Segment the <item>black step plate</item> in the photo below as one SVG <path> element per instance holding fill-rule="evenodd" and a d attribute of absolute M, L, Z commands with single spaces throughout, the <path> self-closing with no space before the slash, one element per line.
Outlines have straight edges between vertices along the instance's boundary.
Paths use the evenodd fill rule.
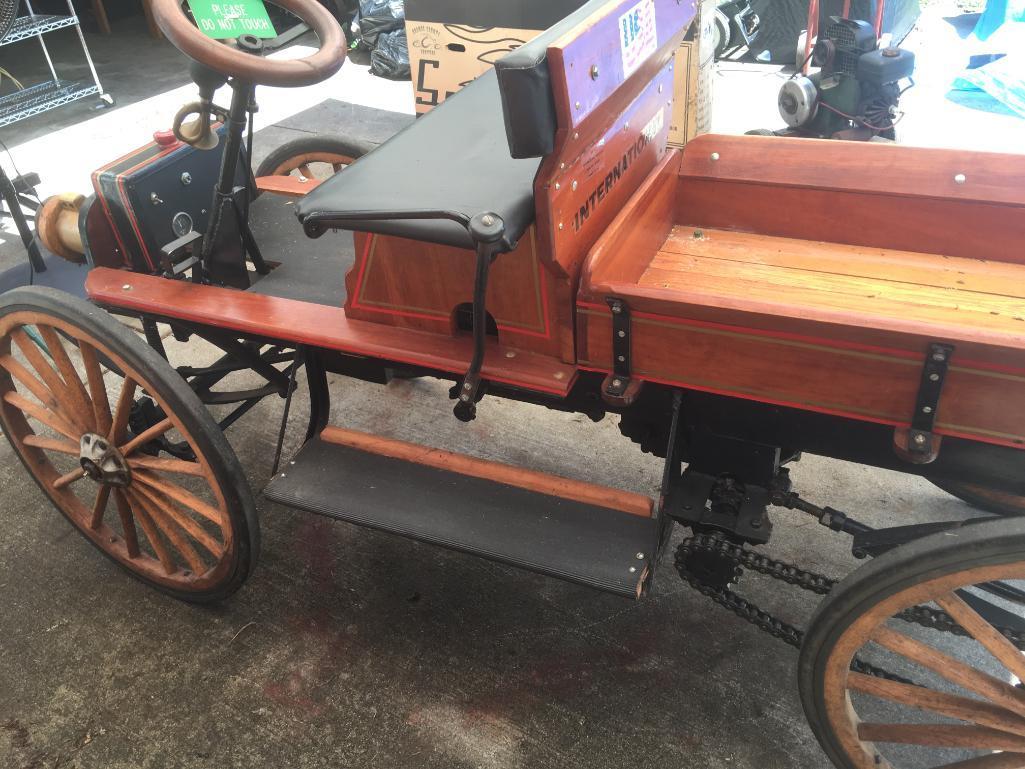
<path fill-rule="evenodd" d="M 650 519 L 400 460 L 314 439 L 305 445 L 284 472 L 273 479 L 263 493 L 273 502 L 492 559 L 530 570 L 635 598 L 657 538 L 657 521 Z"/>

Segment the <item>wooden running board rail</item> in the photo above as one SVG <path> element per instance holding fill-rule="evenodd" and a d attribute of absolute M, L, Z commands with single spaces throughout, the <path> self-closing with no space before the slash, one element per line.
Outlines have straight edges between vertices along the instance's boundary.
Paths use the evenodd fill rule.
<path fill-rule="evenodd" d="M 342 308 L 181 281 L 108 268 L 95 268 L 88 273 L 85 286 L 88 297 L 100 305 L 157 317 L 185 321 L 268 339 L 304 345 L 460 375 L 464 374 L 473 352 L 470 336 L 452 336 L 351 319 Z M 576 380 L 577 368 L 550 357 L 489 341 L 483 371 L 483 379 L 565 398 Z"/>
<path fill-rule="evenodd" d="M 580 481 L 422 445 L 332 426 L 327 426 L 319 437 L 325 442 L 357 449 L 367 452 L 491 481 L 540 493 L 643 517 L 652 517 L 654 500 L 644 495 Z"/>

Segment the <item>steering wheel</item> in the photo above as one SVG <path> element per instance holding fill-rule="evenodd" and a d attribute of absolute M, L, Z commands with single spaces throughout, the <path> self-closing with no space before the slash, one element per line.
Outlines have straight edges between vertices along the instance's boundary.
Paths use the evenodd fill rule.
<path fill-rule="evenodd" d="M 290 60 L 269 60 L 228 46 L 203 34 L 186 16 L 177 0 L 152 0 L 151 5 L 155 21 L 166 36 L 178 49 L 196 61 L 216 71 L 256 85 L 287 87 L 307 86 L 323 81 L 338 71 L 344 61 L 346 50 L 345 36 L 335 18 L 316 0 L 273 0 L 275 4 L 285 8 L 313 29 L 320 41 L 320 47 L 315 53 L 305 58 Z"/>

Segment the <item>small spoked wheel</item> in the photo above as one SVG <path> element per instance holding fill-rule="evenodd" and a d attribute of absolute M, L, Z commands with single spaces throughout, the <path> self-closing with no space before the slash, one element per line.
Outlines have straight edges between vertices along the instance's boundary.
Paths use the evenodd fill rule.
<path fill-rule="evenodd" d="M 1025 677 L 1025 523 L 1016 519 L 984 519 L 950 532 L 933 535 L 892 550 L 851 574 L 825 599 L 812 620 L 802 646 L 799 669 L 801 699 L 812 728 L 829 757 L 842 769 L 917 769 L 927 767 L 950 769 L 1020 769 L 1025 766 L 1025 691 L 1019 685 Z"/>
<path fill-rule="evenodd" d="M 136 577 L 178 598 L 196 602 L 216 601 L 234 592 L 247 578 L 258 552 L 258 528 L 252 496 L 236 456 L 199 400 L 174 370 L 134 334 L 101 310 L 60 291 L 30 287 L 6 293 L 0 301 L 0 422 L 16 453 L 53 504 L 94 545 Z"/>
<path fill-rule="evenodd" d="M 371 147 L 365 143 L 351 140 L 341 136 L 323 135 L 315 135 L 300 138 L 287 142 L 274 150 L 260 163 L 255 173 L 258 189 L 261 184 L 260 179 L 275 176 L 292 176 L 302 183 L 312 180 L 319 182 L 342 170 L 369 151 Z"/>

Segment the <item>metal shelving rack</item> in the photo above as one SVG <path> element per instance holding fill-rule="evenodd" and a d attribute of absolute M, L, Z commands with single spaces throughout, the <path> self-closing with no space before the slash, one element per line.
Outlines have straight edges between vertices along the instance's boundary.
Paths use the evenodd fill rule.
<path fill-rule="evenodd" d="M 111 96 L 104 92 L 83 35 L 78 18 L 71 0 L 67 0 L 69 15 L 40 15 L 35 13 L 29 0 L 24 0 L 29 13 L 16 19 L 8 33 L 0 42 L 1 47 L 34 37 L 38 39 L 52 76 L 51 80 L 21 90 L 0 98 L 0 127 L 28 118 L 91 95 L 98 95 L 102 107 L 114 104 Z M 75 27 L 82 50 L 93 79 L 93 84 L 80 83 L 59 78 L 43 37 L 47 33 L 67 27 Z"/>

